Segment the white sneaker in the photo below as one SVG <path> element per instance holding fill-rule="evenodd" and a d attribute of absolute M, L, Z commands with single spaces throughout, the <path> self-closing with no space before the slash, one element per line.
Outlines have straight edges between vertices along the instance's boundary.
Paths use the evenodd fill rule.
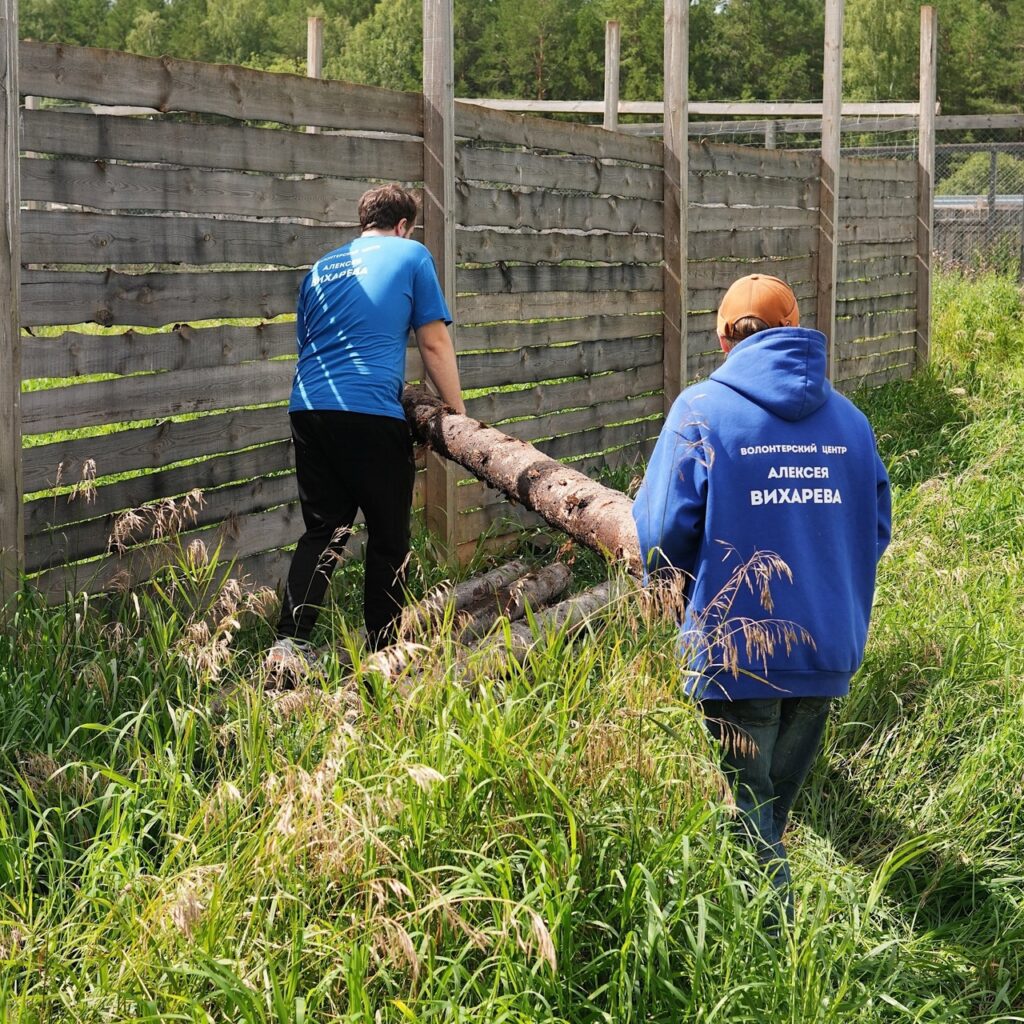
<path fill-rule="evenodd" d="M 268 682 L 288 679 L 295 680 L 307 674 L 318 660 L 314 648 L 309 643 L 289 637 L 282 637 L 275 641 L 266 656 L 264 663 L 268 676 Z"/>

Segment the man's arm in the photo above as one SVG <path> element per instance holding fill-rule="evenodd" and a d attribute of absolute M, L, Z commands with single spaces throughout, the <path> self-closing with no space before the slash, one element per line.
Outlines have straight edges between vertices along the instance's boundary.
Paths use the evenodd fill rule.
<path fill-rule="evenodd" d="M 465 414 L 465 407 L 462 398 L 454 347 L 448 330 L 443 320 L 435 320 L 424 324 L 415 330 L 417 343 L 426 372 L 437 390 L 441 399 L 459 414 Z"/>

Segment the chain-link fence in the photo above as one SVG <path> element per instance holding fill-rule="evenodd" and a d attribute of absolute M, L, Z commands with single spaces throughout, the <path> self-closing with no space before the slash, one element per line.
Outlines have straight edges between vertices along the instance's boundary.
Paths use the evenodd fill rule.
<path fill-rule="evenodd" d="M 1024 123 L 1014 128 L 962 127 L 967 118 L 957 118 L 956 130 L 943 129 L 940 117 L 936 137 L 934 224 L 934 250 L 936 267 L 974 271 L 991 270 L 1016 277 L 1024 283 Z M 842 155 L 906 159 L 917 159 L 918 137 L 915 117 L 843 119 Z M 778 120 L 768 121 L 709 122 L 693 134 L 711 141 L 793 149 L 817 148 L 820 144 L 820 120 Z"/>

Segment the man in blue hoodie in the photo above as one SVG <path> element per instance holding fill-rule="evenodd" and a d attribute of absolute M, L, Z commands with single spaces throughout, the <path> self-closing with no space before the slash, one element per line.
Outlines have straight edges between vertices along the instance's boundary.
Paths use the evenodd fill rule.
<path fill-rule="evenodd" d="M 685 689 L 697 700 L 735 788 L 739 820 L 792 914 L 789 870 L 782 838 L 793 802 L 818 752 L 831 699 L 844 695 L 862 659 L 874 591 L 876 566 L 890 539 L 890 486 L 867 418 L 831 386 L 826 376 L 826 338 L 818 331 L 799 327 L 799 310 L 793 291 L 779 278 L 754 274 L 733 282 L 718 311 L 718 335 L 727 360 L 705 381 L 687 388 L 672 405 L 632 511 L 648 576 L 676 583 L 687 599 L 680 635 Z"/>

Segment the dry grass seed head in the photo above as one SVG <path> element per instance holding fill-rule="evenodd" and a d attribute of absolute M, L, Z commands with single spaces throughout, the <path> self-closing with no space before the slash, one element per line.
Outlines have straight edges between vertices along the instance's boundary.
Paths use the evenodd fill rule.
<path fill-rule="evenodd" d="M 88 505 L 95 501 L 97 490 L 95 483 L 96 475 L 96 463 L 91 457 L 83 461 L 80 480 L 74 485 L 68 496 L 69 503 L 81 497 Z"/>

